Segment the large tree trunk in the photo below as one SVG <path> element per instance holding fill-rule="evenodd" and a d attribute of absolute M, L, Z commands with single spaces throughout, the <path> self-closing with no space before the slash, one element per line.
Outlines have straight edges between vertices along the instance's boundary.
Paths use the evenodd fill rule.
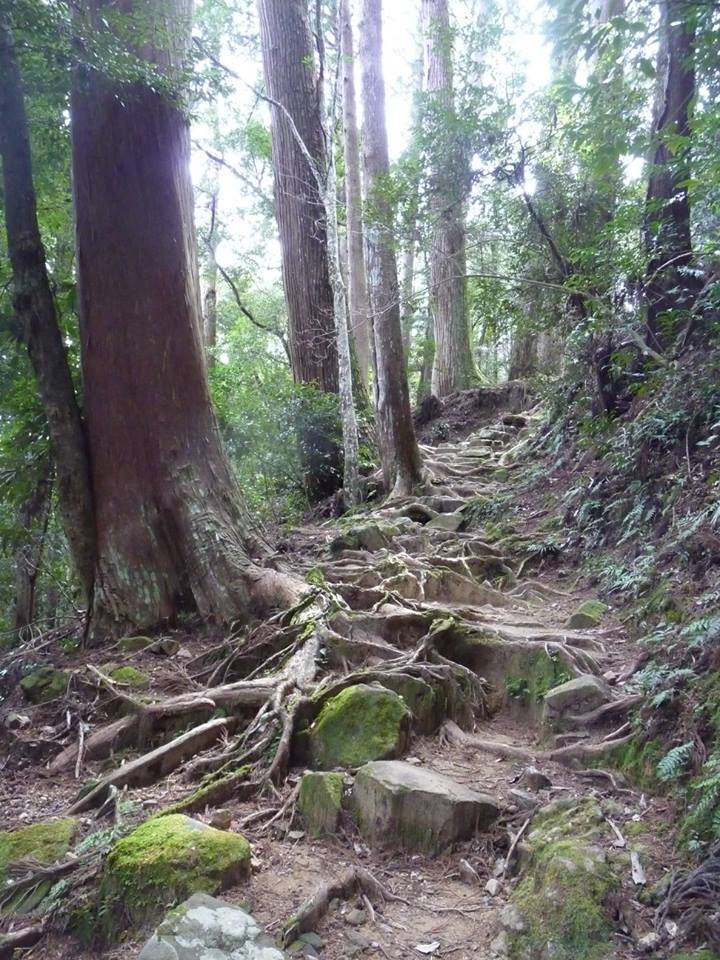
<path fill-rule="evenodd" d="M 250 520 L 223 451 L 209 395 L 204 360 L 187 123 L 180 107 L 181 99 L 139 81 L 121 86 L 93 70 L 78 76 L 72 99 L 73 176 L 77 235 L 82 366 L 96 514 L 97 548 L 94 635 L 153 626 L 189 609 L 224 621 L 288 599 L 285 581 L 277 581 L 251 563 L 250 555 L 264 547 Z M 184 49 L 162 50 L 147 42 L 141 52 L 164 72 L 166 83 L 174 85 Z M 167 22 L 158 30 L 189 22 L 190 5 L 183 0 L 165 4 Z M 90 29 L 101 30 L 102 9 L 113 0 L 86 0 L 84 11 Z M 138 0 L 131 11 L 149 25 L 150 0 Z"/>
<path fill-rule="evenodd" d="M 75 567 L 87 598 L 92 596 L 95 542 L 90 476 L 84 432 L 47 274 L 45 253 L 39 231 L 32 175 L 31 155 L 20 73 L 17 65 L 9 19 L 4 14 L 0 18 L 0 154 L 2 158 L 5 220 L 13 279 L 14 306 L 38 387 L 47 422 L 56 469 L 60 515 Z"/>
<path fill-rule="evenodd" d="M 466 278 L 464 208 L 468 177 L 467 159 L 459 139 L 453 92 L 452 41 L 447 0 L 422 0 L 422 15 L 425 61 L 425 112 L 434 136 L 430 150 L 428 186 L 431 223 L 430 260 L 430 304 L 434 319 L 435 351 L 431 391 L 439 397 L 470 386 L 474 374 L 465 294 Z"/>
<path fill-rule="evenodd" d="M 690 207 L 687 189 L 682 183 L 688 178 L 689 154 L 690 111 L 696 88 L 693 56 L 694 36 L 689 20 L 690 7 L 683 0 L 667 0 L 659 5 L 660 17 L 657 65 L 657 88 L 652 127 L 653 149 L 646 205 L 645 239 L 648 262 L 645 288 L 648 336 L 651 346 L 663 348 L 672 334 L 672 311 L 690 309 L 697 287 L 685 270 L 692 259 Z"/>
<path fill-rule="evenodd" d="M 336 346 L 333 295 L 329 274 L 325 212 L 319 188 L 303 150 L 297 140 L 290 119 L 314 162 L 321 171 L 325 170 L 326 150 L 321 111 L 322 97 L 306 0 L 258 0 L 262 52 L 267 93 L 276 103 L 271 106 L 272 156 L 274 175 L 275 209 L 282 252 L 283 281 L 288 312 L 291 361 L 294 378 L 298 383 L 315 383 L 325 392 L 338 393 L 338 359 Z M 313 424 L 312 411 L 308 411 L 301 432 L 301 443 L 305 455 L 309 492 L 314 500 L 338 488 L 341 478 L 339 450 Z"/>
<path fill-rule="evenodd" d="M 341 49 L 343 76 L 343 114 L 346 214 L 347 232 L 349 312 L 350 324 L 357 361 L 363 384 L 367 387 L 370 361 L 370 329 L 369 306 L 364 250 L 364 238 L 359 138 L 356 107 L 356 97 L 354 75 L 354 55 L 351 0 L 340 0 Z"/>
<path fill-rule="evenodd" d="M 215 362 L 214 352 L 217 340 L 217 283 L 218 275 L 217 252 L 220 237 L 219 232 L 218 212 L 219 196 L 219 168 L 217 163 L 213 162 L 211 177 L 209 204 L 210 221 L 208 230 L 204 277 L 205 287 L 203 301 L 203 323 L 204 341 L 208 365 L 212 366 Z"/>
<path fill-rule="evenodd" d="M 389 172 L 389 161 L 385 113 L 385 93 L 382 69 L 382 0 L 363 0 L 360 51 L 364 115 L 363 160 L 366 198 L 373 215 L 366 222 L 368 282 L 376 358 L 376 378 L 377 416 L 383 474 L 387 488 L 398 495 L 408 494 L 423 481 L 421 461 L 411 416 L 407 378 L 405 371 L 400 317 L 397 269 L 393 240 L 392 210 L 384 188 Z"/>

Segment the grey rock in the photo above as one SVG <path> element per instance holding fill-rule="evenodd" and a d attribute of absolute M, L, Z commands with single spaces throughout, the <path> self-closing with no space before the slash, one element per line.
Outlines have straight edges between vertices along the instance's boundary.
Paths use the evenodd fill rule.
<path fill-rule="evenodd" d="M 661 945 L 662 939 L 656 932 L 651 932 L 640 938 L 637 943 L 638 950 L 642 953 L 648 954 L 656 951 Z"/>
<path fill-rule="evenodd" d="M 484 829 L 495 820 L 500 811 L 495 799 L 485 794 L 479 793 L 440 774 L 402 761 L 375 761 L 362 766 L 356 775 L 353 793 L 354 814 L 361 834 L 373 844 L 431 853 L 439 853 L 453 843 L 473 836 L 477 828 Z"/>
<path fill-rule="evenodd" d="M 317 949 L 322 949 L 324 945 L 324 940 L 315 932 L 310 931 L 302 934 L 299 939 Z"/>
<path fill-rule="evenodd" d="M 353 926 L 360 926 L 366 922 L 366 912 L 361 909 L 353 908 L 346 914 L 345 919 L 347 923 Z"/>
<path fill-rule="evenodd" d="M 490 945 L 491 955 L 499 957 L 506 957 L 509 953 L 509 943 L 507 934 L 505 931 L 501 931 L 493 940 Z"/>
<path fill-rule="evenodd" d="M 178 907 L 171 911 L 142 949 L 137 960 L 283 960 L 284 954 L 270 943 L 263 935 L 261 929 L 252 916 L 238 907 L 201 893 L 196 893 Z"/>
<path fill-rule="evenodd" d="M 550 788 L 553 781 L 534 766 L 528 766 L 522 773 L 518 781 L 521 786 L 529 790 L 536 791 Z"/>
<path fill-rule="evenodd" d="M 446 531 L 455 532 L 461 527 L 465 519 L 464 514 L 460 511 L 456 511 L 451 513 L 444 513 L 440 514 L 425 525 L 429 529 L 438 529 Z"/>
<path fill-rule="evenodd" d="M 518 907 L 514 904 L 509 904 L 500 912 L 499 921 L 504 930 L 516 933 L 523 932 L 526 928 L 527 924 L 525 918 Z"/>
<path fill-rule="evenodd" d="M 552 719 L 567 713 L 573 713 L 578 714 L 593 710 L 611 700 L 612 694 L 607 684 L 600 678 L 591 674 L 584 674 L 549 690 L 544 697 L 546 719 Z"/>
<path fill-rule="evenodd" d="M 209 822 L 209 826 L 222 830 L 229 830 L 232 823 L 232 814 L 230 810 L 223 808 L 219 808 L 213 812 Z"/>
<path fill-rule="evenodd" d="M 534 794 L 517 788 L 514 788 L 509 791 L 509 796 L 517 804 L 520 809 L 533 809 L 539 805 L 540 801 L 538 797 Z"/>
<path fill-rule="evenodd" d="M 502 887 L 501 881 L 495 878 L 490 878 L 485 885 L 485 889 L 488 894 L 493 897 L 497 895 L 500 891 Z"/>

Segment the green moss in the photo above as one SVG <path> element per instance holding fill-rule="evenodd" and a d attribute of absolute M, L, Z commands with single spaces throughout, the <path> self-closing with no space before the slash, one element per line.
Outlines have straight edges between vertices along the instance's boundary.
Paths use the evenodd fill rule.
<path fill-rule="evenodd" d="M 38 861 L 42 864 L 51 864 L 62 858 L 68 851 L 77 827 L 76 822 L 70 818 L 39 822 L 16 831 L 0 832 L 0 889 L 7 883 L 7 868 L 9 864 L 30 858 Z M 42 900 L 52 885 L 48 882 L 40 885 L 25 898 L 18 898 L 8 904 L 7 909 L 15 912 L 24 913 L 34 908 Z"/>
<path fill-rule="evenodd" d="M 519 700 L 527 704 L 541 704 L 548 691 L 570 680 L 571 676 L 564 662 L 555 656 L 550 656 L 543 650 L 538 650 L 530 655 L 523 664 L 524 672 L 522 676 L 508 676 L 505 681 L 506 691 L 511 698 Z"/>
<path fill-rule="evenodd" d="M 695 951 L 684 951 L 671 954 L 671 960 L 720 960 L 717 953 L 707 948 L 702 948 Z"/>
<path fill-rule="evenodd" d="M 378 685 L 357 684 L 342 691 L 325 704 L 310 731 L 310 751 L 313 763 L 319 769 L 359 766 L 371 760 L 392 758 L 401 755 L 407 744 L 411 715 L 403 700 L 395 693 Z"/>
<path fill-rule="evenodd" d="M 606 900 L 620 885 L 606 860 L 603 848 L 607 840 L 600 807 L 593 801 L 562 801 L 539 813 L 528 836 L 530 862 L 527 874 L 514 891 L 512 897 L 524 920 L 525 929 L 511 937 L 510 956 L 519 958 L 551 956 L 557 960 L 600 960 L 612 954 L 611 928 L 605 906 Z"/>
<path fill-rule="evenodd" d="M 181 800 L 164 809 L 158 816 L 166 816 L 172 814 L 198 812 L 203 810 L 207 807 L 213 807 L 223 803 L 232 797 L 238 785 L 246 779 L 251 769 L 249 764 L 219 775 L 211 775 L 204 780 L 199 788 L 189 795 Z"/>
<path fill-rule="evenodd" d="M 656 773 L 657 765 L 666 752 L 660 742 L 655 739 L 644 741 L 638 736 L 632 738 L 629 742 L 617 748 L 602 758 L 602 765 L 614 767 L 622 772 L 631 782 L 640 787 L 647 788 L 653 788 L 657 786 L 657 780 Z"/>
<path fill-rule="evenodd" d="M 151 637 L 141 636 L 132 636 L 122 638 L 118 644 L 119 651 L 131 653 L 143 651 L 154 642 Z"/>
<path fill-rule="evenodd" d="M 146 689 L 150 684 L 150 679 L 146 674 L 131 665 L 121 665 L 114 663 L 105 663 L 100 668 L 101 672 L 117 683 L 132 687 L 138 689 Z"/>
<path fill-rule="evenodd" d="M 435 691 L 432 686 L 419 678 L 403 675 L 396 675 L 383 678 L 383 685 L 400 695 L 413 715 L 414 728 L 421 733 L 431 733 L 435 731 L 444 718 L 443 702 L 444 698 Z"/>
<path fill-rule="evenodd" d="M 147 821 L 115 845 L 108 856 L 98 892 L 95 937 L 105 943 L 127 927 L 138 928 L 161 917 L 168 907 L 196 892 L 215 894 L 249 875 L 251 851 L 248 842 L 241 835 L 211 828 L 181 815 L 174 814 L 155 818 Z"/>
<path fill-rule="evenodd" d="M 583 602 L 571 616 L 568 622 L 569 628 L 578 629 L 591 628 L 600 624 L 604 615 L 608 609 L 608 606 L 600 601 L 591 599 Z"/>
<path fill-rule="evenodd" d="M 302 778 L 298 800 L 298 806 L 303 816 L 308 832 L 312 836 L 319 836 L 325 834 L 331 834 L 336 831 L 342 807 L 344 777 L 342 773 L 319 772 L 307 772 Z"/>
<path fill-rule="evenodd" d="M 70 675 L 65 671 L 57 669 L 50 665 L 46 665 L 30 673 L 19 682 L 24 695 L 29 702 L 36 704 L 49 702 L 63 696 L 67 689 Z"/>

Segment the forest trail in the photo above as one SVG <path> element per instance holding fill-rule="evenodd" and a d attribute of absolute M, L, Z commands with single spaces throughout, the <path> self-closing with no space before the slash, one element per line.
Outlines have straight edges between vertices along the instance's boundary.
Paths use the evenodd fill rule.
<path fill-rule="evenodd" d="M 532 435 L 537 416 L 509 414 L 462 439 L 422 448 L 432 483 L 423 497 L 389 503 L 340 521 L 308 525 L 293 533 L 282 546 L 321 594 L 329 592 L 341 601 L 317 629 L 312 658 L 334 687 L 347 681 L 390 683 L 390 676 L 436 678 L 449 690 L 458 670 L 479 681 L 474 722 L 462 697 L 451 705 L 451 715 L 416 729 L 405 761 L 492 796 L 502 811 L 494 826 L 437 858 L 372 848 L 358 835 L 346 815 L 336 836 L 312 839 L 306 833 L 295 803 L 302 766 L 293 754 L 285 785 L 243 800 L 242 790 L 221 803 L 253 847 L 253 872 L 249 883 L 224 891 L 224 900 L 250 903 L 254 917 L 275 937 L 315 889 L 355 865 L 365 867 L 397 898 L 369 913 L 366 901 L 337 902 L 317 926 L 322 958 L 447 956 L 488 960 L 502 950 L 500 918 L 512 891 L 533 811 L 557 799 L 605 798 L 614 804 L 609 849 L 628 858 L 638 824 L 662 823 L 667 803 L 630 788 L 619 773 L 609 772 L 610 754 L 628 741 L 627 712 L 638 700 L 625 686 L 638 652 L 612 611 L 580 628 L 567 626 L 591 597 L 571 572 L 544 564 L 541 551 L 528 550 L 539 505 L 524 503 L 525 528 L 489 543 L 482 523 L 483 505 L 507 489 L 524 468 L 516 456 Z M 18 827 L 18 802 L 22 797 L 21 823 L 65 813 L 78 788 L 71 767 L 47 779 L 39 763 L 17 762 L 43 717 L 58 720 L 57 706 L 26 708 L 12 707 L 33 717 L 29 731 L 19 730 L 2 787 L 4 828 Z M 248 642 L 241 639 L 221 660 L 212 662 L 213 644 L 199 654 L 183 636 L 168 660 L 147 651 L 113 654 L 113 660 L 151 672 L 154 694 L 202 696 L 203 684 L 185 682 L 199 664 L 210 662 L 205 688 L 255 674 L 243 664 Z M 132 785 L 122 796 L 148 815 L 188 796 L 187 763 L 153 783 Z M 623 870 L 621 902 L 626 904 L 614 956 L 632 956 L 633 938 L 652 929 L 652 911 L 639 905 L 629 863 Z M 77 947 L 56 936 L 35 949 L 37 957 L 78 957 Z M 651 883 L 668 854 L 657 842 L 652 851 L 638 847 L 645 876 Z M 576 678 L 580 685 L 548 720 L 544 695 Z M 141 939 L 82 956 L 124 960 L 137 957 Z M 61 722 L 44 728 L 47 740 L 74 743 Z M 82 809 L 83 832 L 99 829 L 92 813 Z M 83 776 L 107 770 L 107 763 L 85 761 Z M 87 664 L 87 654 L 70 653 L 65 668 Z M 212 809 L 190 808 L 198 819 L 212 819 Z M 295 670 L 308 653 L 295 650 Z"/>

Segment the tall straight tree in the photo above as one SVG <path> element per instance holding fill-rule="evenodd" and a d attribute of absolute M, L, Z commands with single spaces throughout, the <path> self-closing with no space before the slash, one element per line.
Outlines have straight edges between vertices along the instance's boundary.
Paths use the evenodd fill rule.
<path fill-rule="evenodd" d="M 382 68 L 382 0 L 363 0 L 360 45 L 363 115 L 363 166 L 365 193 L 369 213 L 366 219 L 366 232 L 368 283 L 376 359 L 376 399 L 382 469 L 387 489 L 397 495 L 407 495 L 423 481 L 422 464 L 412 421 L 404 359 L 400 314 L 398 281 L 392 224 L 394 214 L 385 187 L 390 170 L 385 111 L 385 92 Z"/>
<path fill-rule="evenodd" d="M 652 154 L 646 205 L 645 238 L 648 261 L 645 291 L 647 307 L 647 328 L 650 345 L 656 348 L 667 345 L 669 328 L 663 331 L 663 320 L 672 321 L 672 311 L 689 309 L 698 287 L 686 270 L 692 258 L 690 203 L 686 184 L 689 174 L 690 115 L 696 92 L 694 61 L 694 31 L 691 23 L 692 5 L 683 0 L 664 0 L 659 5 L 659 41 L 657 59 L 657 80 L 652 129 Z"/>
<path fill-rule="evenodd" d="M 432 378 L 432 391 L 438 398 L 471 385 L 473 368 L 466 300 L 466 267 L 464 211 L 468 179 L 468 163 L 460 138 L 453 91 L 452 38 L 447 0 L 422 0 L 422 20 L 424 40 L 425 108 L 429 147 L 428 185 L 431 236 L 429 254 L 430 276 L 430 306 L 434 321 L 435 351 Z"/>
<path fill-rule="evenodd" d="M 333 294 L 329 272 L 325 211 L 319 188 L 302 144 L 320 171 L 326 167 L 326 143 L 323 131 L 322 94 L 308 12 L 308 0 L 258 0 L 260 31 L 266 89 L 271 101 L 272 160 L 274 176 L 275 210 L 282 252 L 282 272 L 289 324 L 289 342 L 293 375 L 298 383 L 314 383 L 325 392 L 338 393 L 338 361 L 335 331 Z M 339 452 L 313 423 L 312 417 L 305 419 L 301 442 L 305 451 L 310 491 L 314 498 L 335 490 L 340 483 Z"/>
<path fill-rule="evenodd" d="M 38 224 L 30 145 L 22 85 L 9 16 L 0 12 L 0 157 L 2 161 L 4 206 L 9 258 L 12 266 L 14 308 L 35 377 L 46 418 L 56 471 L 60 517 L 68 540 L 74 564 L 88 600 L 92 597 L 95 537 L 89 463 L 80 409 L 76 398 L 46 267 L 46 258 Z"/>
<path fill-rule="evenodd" d="M 345 188 L 348 265 L 348 294 L 350 325 L 360 376 L 367 386 L 370 362 L 370 325 L 366 267 L 365 267 L 359 135 L 357 118 L 354 70 L 355 59 L 354 53 L 351 0 L 340 0 L 340 20 L 343 92 L 343 138 L 345 169 Z"/>
<path fill-rule="evenodd" d="M 94 620 L 96 633 L 151 626 L 190 609 L 224 621 L 288 599 L 294 592 L 286 580 L 253 564 L 250 554 L 263 551 L 263 541 L 252 525 L 225 456 L 209 396 L 202 342 L 202 323 L 189 164 L 189 132 L 176 82 L 184 63 L 191 11 L 189 0 L 168 0 L 160 10 L 154 0 L 138 0 L 124 8 L 151 33 L 138 51 L 151 76 L 122 83 L 94 68 L 79 72 L 72 95 L 72 149 L 79 277 L 79 302 L 82 368 L 97 531 Z M 77 28 L 102 32 L 112 0 L 84 0 Z"/>

